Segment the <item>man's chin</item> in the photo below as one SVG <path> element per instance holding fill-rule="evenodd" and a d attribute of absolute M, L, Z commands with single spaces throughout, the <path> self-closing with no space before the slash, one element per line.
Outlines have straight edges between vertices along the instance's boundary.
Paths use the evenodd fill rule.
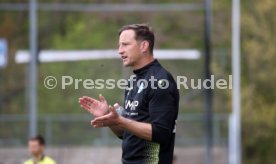
<path fill-rule="evenodd" d="M 126 67 L 130 67 L 131 65 L 131 64 L 127 62 L 123 62 L 123 66 Z"/>

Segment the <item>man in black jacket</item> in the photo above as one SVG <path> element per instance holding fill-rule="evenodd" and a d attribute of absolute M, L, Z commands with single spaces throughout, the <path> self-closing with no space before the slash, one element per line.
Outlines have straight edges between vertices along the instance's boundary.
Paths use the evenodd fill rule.
<path fill-rule="evenodd" d="M 129 80 L 128 88 L 125 92 L 125 96 L 124 107 L 120 107 L 117 102 L 114 106 L 110 106 L 102 95 L 99 96 L 99 101 L 88 96 L 84 96 L 79 100 L 81 107 L 90 112 L 96 118 L 90 122 L 95 128 L 108 127 L 122 140 L 122 147 L 123 151 L 122 158 L 122 163 L 127 164 L 141 164 L 145 163 L 162 164 L 168 164 L 172 163 L 174 146 L 176 121 L 178 113 L 179 99 L 179 94 L 176 83 L 171 74 L 162 67 L 159 62 L 155 59 L 153 54 L 154 40 L 154 34 L 147 25 L 139 24 L 123 26 L 119 32 L 119 53 L 122 59 L 123 65 L 132 67 L 135 76 Z"/>

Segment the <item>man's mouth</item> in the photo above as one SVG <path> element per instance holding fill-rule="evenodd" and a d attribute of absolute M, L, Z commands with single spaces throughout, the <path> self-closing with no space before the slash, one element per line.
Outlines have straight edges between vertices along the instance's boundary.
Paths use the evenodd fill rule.
<path fill-rule="evenodd" d="M 127 56 L 123 56 L 121 57 L 124 62 L 127 58 Z"/>

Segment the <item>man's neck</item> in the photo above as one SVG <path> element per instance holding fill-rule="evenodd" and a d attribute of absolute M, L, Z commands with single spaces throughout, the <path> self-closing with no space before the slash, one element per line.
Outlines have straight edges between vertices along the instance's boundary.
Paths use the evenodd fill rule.
<path fill-rule="evenodd" d="M 34 160 L 37 162 L 41 160 L 43 156 L 43 154 L 39 154 L 39 155 L 34 156 Z"/>
<path fill-rule="evenodd" d="M 155 60 L 153 57 L 153 55 L 150 56 L 146 58 L 144 58 L 139 62 L 140 63 L 133 67 L 134 71 L 135 70 L 142 68 Z"/>

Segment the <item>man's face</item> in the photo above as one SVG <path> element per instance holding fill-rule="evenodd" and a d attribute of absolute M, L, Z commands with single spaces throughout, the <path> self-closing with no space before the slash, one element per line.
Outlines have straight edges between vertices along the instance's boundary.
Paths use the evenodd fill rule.
<path fill-rule="evenodd" d="M 32 140 L 28 142 L 28 148 L 30 153 L 34 156 L 40 155 L 43 154 L 44 148 L 44 146 L 39 144 L 39 142 L 35 140 Z"/>
<path fill-rule="evenodd" d="M 118 48 L 119 54 L 120 54 L 123 61 L 123 65 L 126 66 L 130 66 L 135 67 L 142 56 L 143 52 L 142 54 L 140 44 L 135 38 L 135 32 L 132 30 L 125 30 L 120 34 L 119 41 L 119 50 Z"/>

